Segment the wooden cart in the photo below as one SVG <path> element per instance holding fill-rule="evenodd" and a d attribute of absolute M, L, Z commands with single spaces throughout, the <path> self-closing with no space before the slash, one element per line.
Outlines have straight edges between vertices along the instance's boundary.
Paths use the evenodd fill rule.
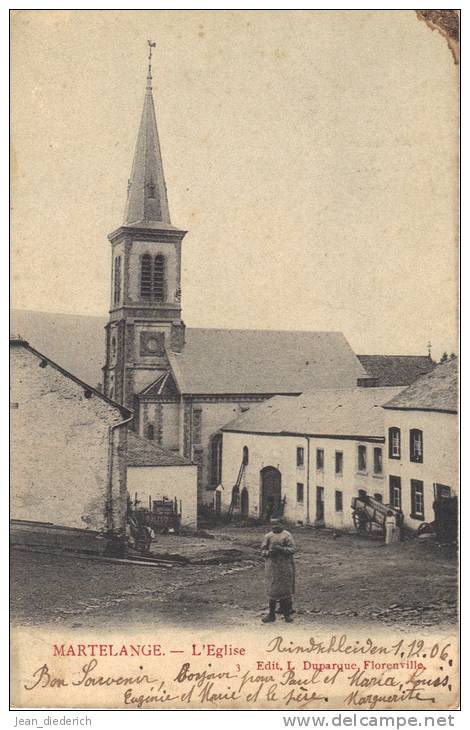
<path fill-rule="evenodd" d="M 401 510 L 394 508 L 379 501 L 369 496 L 359 496 L 352 499 L 351 506 L 353 513 L 353 521 L 357 531 L 362 534 L 366 534 L 371 533 L 374 529 L 378 529 L 385 533 L 385 520 L 388 511 L 392 511 L 395 517 L 397 526 L 401 528 L 403 521 L 403 515 Z"/>

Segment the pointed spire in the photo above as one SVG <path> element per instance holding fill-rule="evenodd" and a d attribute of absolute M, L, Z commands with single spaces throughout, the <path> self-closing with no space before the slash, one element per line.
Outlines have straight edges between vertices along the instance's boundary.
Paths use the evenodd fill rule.
<path fill-rule="evenodd" d="M 137 140 L 131 174 L 128 185 L 128 193 L 124 224 L 136 223 L 157 222 L 170 224 L 170 217 L 156 119 L 152 88 L 152 49 L 157 45 L 153 42 L 148 40 L 149 50 L 149 59 L 146 90 L 142 115 Z"/>

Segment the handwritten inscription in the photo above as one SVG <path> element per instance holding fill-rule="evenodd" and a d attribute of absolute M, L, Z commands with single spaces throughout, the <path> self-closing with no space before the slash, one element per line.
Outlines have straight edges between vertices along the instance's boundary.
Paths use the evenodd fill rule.
<path fill-rule="evenodd" d="M 140 664 L 139 671 L 116 672 L 111 669 L 123 664 L 111 659 L 113 652 L 106 652 L 102 659 L 101 650 L 93 648 L 100 658 L 92 658 L 74 666 L 68 659 L 67 671 L 61 670 L 61 657 L 71 657 L 66 648 L 53 659 L 53 665 L 46 662 L 35 668 L 22 686 L 29 693 L 43 693 L 52 689 L 56 693 L 107 691 L 113 694 L 109 705 L 133 708 L 178 707 L 247 707 L 278 707 L 327 709 L 330 700 L 344 708 L 374 709 L 391 706 L 432 708 L 439 706 L 452 690 L 450 644 L 428 644 L 422 639 L 385 644 L 369 638 L 355 640 L 344 634 L 324 639 L 311 638 L 299 644 L 282 636 L 271 637 L 262 651 L 266 658 L 249 657 L 249 653 L 229 644 L 223 645 L 220 652 L 224 654 L 225 660 L 219 669 L 210 663 L 211 657 L 217 657 L 216 644 L 200 645 L 196 653 L 194 644 L 177 652 L 187 654 L 187 659 L 168 668 L 162 660 L 155 658 L 165 655 L 158 643 L 144 646 L 160 648 L 144 654 L 146 665 Z M 95 647 L 108 647 L 113 645 L 85 645 Z"/>

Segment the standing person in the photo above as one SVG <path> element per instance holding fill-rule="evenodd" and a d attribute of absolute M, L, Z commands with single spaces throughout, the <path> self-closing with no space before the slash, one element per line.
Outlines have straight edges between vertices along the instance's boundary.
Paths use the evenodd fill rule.
<path fill-rule="evenodd" d="M 394 513 L 390 510 L 388 510 L 385 520 L 385 544 L 390 544 L 400 541 L 400 536 L 399 527 L 397 526 L 397 522 Z"/>
<path fill-rule="evenodd" d="M 262 556 L 266 559 L 265 566 L 265 573 L 266 587 L 269 600 L 269 613 L 261 619 L 263 623 L 275 622 L 275 612 L 277 600 L 280 604 L 280 609 L 287 623 L 294 621 L 291 616 L 292 608 L 292 596 L 295 591 L 295 569 L 293 556 L 295 551 L 295 545 L 291 533 L 285 530 L 280 519 L 271 519 L 272 530 L 265 535 L 261 547 Z"/>

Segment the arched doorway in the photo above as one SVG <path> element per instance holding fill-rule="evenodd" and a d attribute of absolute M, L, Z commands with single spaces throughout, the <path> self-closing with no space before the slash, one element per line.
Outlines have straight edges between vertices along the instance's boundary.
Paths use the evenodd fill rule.
<path fill-rule="evenodd" d="M 241 515 L 244 517 L 248 517 L 249 511 L 249 498 L 248 491 L 246 487 L 245 486 L 242 490 L 241 495 Z"/>
<path fill-rule="evenodd" d="M 273 467 L 269 466 L 261 470 L 261 516 L 268 520 L 272 517 L 277 517 L 281 515 L 281 474 L 279 470 Z"/>

